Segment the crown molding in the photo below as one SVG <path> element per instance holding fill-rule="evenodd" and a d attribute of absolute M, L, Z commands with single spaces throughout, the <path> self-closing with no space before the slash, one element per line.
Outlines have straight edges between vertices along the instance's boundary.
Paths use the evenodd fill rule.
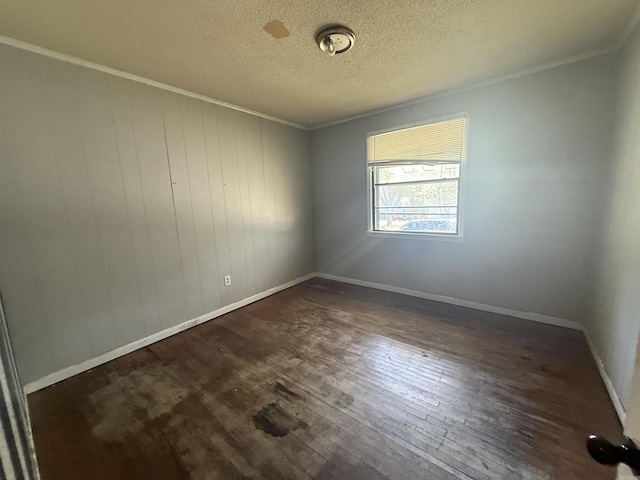
<path fill-rule="evenodd" d="M 620 48 L 618 43 L 614 46 L 609 48 L 596 50 L 557 61 L 522 70 L 483 81 L 474 83 L 464 86 L 437 92 L 385 107 L 372 110 L 359 114 L 316 126 L 312 126 L 309 130 L 313 131 L 367 117 L 419 104 L 460 93 L 503 82 L 561 66 L 573 63 L 614 52 Z"/>
<path fill-rule="evenodd" d="M 0 43 L 9 46 L 84 67 L 133 81 L 164 90 L 200 100 L 205 102 L 253 115 L 268 120 L 283 124 L 303 130 L 309 131 L 309 127 L 272 116 L 219 100 L 176 87 L 140 76 L 122 71 L 109 67 L 41 47 L 8 37 L 0 35 Z"/>

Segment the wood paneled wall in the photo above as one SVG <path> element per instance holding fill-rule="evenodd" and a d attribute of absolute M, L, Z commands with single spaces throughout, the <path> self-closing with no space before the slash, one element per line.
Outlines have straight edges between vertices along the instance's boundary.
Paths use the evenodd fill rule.
<path fill-rule="evenodd" d="M 313 259 L 308 133 L 288 126 L 114 76 L 0 44 L 0 283 L 22 380 L 29 382 L 311 272 Z M 222 277 L 232 274 L 232 285 L 225 288 Z"/>

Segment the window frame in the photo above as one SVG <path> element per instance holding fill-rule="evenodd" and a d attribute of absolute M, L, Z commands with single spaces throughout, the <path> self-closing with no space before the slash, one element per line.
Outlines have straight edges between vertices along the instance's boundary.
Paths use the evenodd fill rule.
<path fill-rule="evenodd" d="M 468 158 L 468 141 L 470 121 L 470 116 L 468 112 L 460 112 L 444 116 L 435 117 L 419 121 L 368 132 L 365 135 L 365 164 L 367 180 L 367 226 L 366 235 L 371 237 L 404 238 L 414 239 L 421 238 L 431 240 L 461 242 L 464 238 L 465 217 L 464 213 Z M 381 230 L 374 230 L 374 209 L 375 205 L 374 196 L 374 167 L 369 165 L 368 158 L 368 141 L 371 136 L 396 131 L 442 122 L 461 118 L 465 118 L 463 145 L 463 152 L 458 180 L 457 233 L 453 234 L 429 232 Z"/>

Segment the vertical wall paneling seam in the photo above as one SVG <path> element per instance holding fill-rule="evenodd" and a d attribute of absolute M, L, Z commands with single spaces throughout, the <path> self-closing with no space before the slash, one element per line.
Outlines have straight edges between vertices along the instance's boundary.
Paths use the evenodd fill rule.
<path fill-rule="evenodd" d="M 277 219 L 278 231 L 278 243 L 280 246 L 280 253 L 281 263 L 283 267 L 280 272 L 281 278 L 286 278 L 288 269 L 288 261 L 287 257 L 289 240 L 287 233 L 288 214 L 287 201 L 290 186 L 284 180 L 288 175 L 286 166 L 288 165 L 288 155 L 281 151 L 281 133 L 276 125 L 271 125 L 272 131 L 272 137 L 273 157 L 275 160 L 273 163 L 274 172 L 276 204 L 278 215 Z"/>
<path fill-rule="evenodd" d="M 269 265 L 272 270 L 272 279 L 270 283 L 277 283 L 276 274 L 280 260 L 278 253 L 279 249 L 277 239 L 277 211 L 274 194 L 275 182 L 273 176 L 273 155 L 271 149 L 271 140 L 269 128 L 270 124 L 261 120 L 261 128 L 263 155 L 264 162 L 265 204 L 267 212 L 267 229 L 270 259 Z"/>
<path fill-rule="evenodd" d="M 140 307 L 142 315 L 142 329 L 146 337 L 151 334 L 147 326 L 147 315 L 145 308 L 143 297 L 143 290 L 141 280 L 141 269 L 136 247 L 135 243 L 133 226 L 135 221 L 134 209 L 131 204 L 131 200 L 127 191 L 127 172 L 124 167 L 125 167 L 123 156 L 121 152 L 124 147 L 124 139 L 120 139 L 120 133 L 118 127 L 119 122 L 116 113 L 117 102 L 116 79 L 110 78 L 108 82 L 109 96 L 112 114 L 112 120 L 114 128 L 116 141 L 116 147 L 118 152 L 119 166 L 122 179 L 123 191 L 125 206 L 127 211 L 128 227 L 130 234 L 133 260 L 135 265 L 136 279 L 136 283 L 140 298 Z M 128 99 L 126 89 L 120 89 L 124 93 L 123 97 L 127 99 L 128 106 Z M 137 153 L 134 146 L 135 164 L 137 170 Z M 135 145 L 135 139 L 132 132 L 132 123 L 131 125 L 131 137 Z"/>
<path fill-rule="evenodd" d="M 240 122 L 240 130 L 238 127 L 238 122 L 242 120 L 242 113 L 238 112 L 232 112 L 232 123 L 234 134 L 234 140 L 236 155 L 236 174 L 238 189 L 239 207 L 240 215 L 242 226 L 242 232 L 244 252 L 244 269 L 245 283 L 244 288 L 245 292 L 252 290 L 249 288 L 250 282 L 249 273 L 247 263 L 249 253 L 247 250 L 247 236 L 248 234 L 245 227 L 245 205 L 243 201 L 241 178 L 241 169 L 240 164 L 242 160 L 239 147 L 239 142 L 244 142 L 244 133 L 242 129 L 242 125 Z M 246 148 L 245 146 L 244 160 L 246 169 Z"/>
<path fill-rule="evenodd" d="M 172 174 L 170 161 L 169 160 L 169 150 L 167 142 L 166 120 L 164 114 L 164 109 L 162 109 L 163 134 L 164 138 L 166 161 L 169 177 L 169 184 L 171 192 L 175 232 L 175 237 L 177 242 L 178 252 L 178 256 L 180 263 L 180 270 L 182 279 L 181 283 L 183 288 L 184 297 L 183 295 L 184 304 L 185 320 L 189 317 L 188 312 L 189 310 L 187 298 L 185 268 L 184 261 L 182 254 L 176 209 Z"/>
<path fill-rule="evenodd" d="M 95 207 L 96 202 L 90 175 L 87 156 L 86 139 L 82 128 L 80 128 L 80 132 L 85 168 L 87 172 L 88 185 L 91 198 L 92 208 L 99 245 L 100 259 L 105 282 L 107 286 L 106 292 L 109 305 L 109 315 L 111 319 L 111 325 L 113 332 L 114 340 L 118 338 L 115 326 L 115 321 L 112 304 L 112 294 L 108 286 L 108 280 L 103 250 L 103 236 L 100 231 Z M 80 108 L 81 98 L 78 97 L 81 92 L 81 85 L 78 83 L 82 81 L 77 77 L 83 71 L 71 69 L 71 78 L 74 86 L 73 90 L 73 94 L 78 121 L 82 124 L 82 109 Z M 97 347 L 95 346 L 93 341 L 89 341 L 92 348 L 92 356 L 98 355 Z M 89 336 L 91 337 L 90 331 Z"/>
<path fill-rule="evenodd" d="M 130 85 L 126 82 L 124 85 L 131 124 L 133 143 L 134 141 L 134 150 L 136 161 L 136 166 L 138 174 L 139 187 L 142 201 L 142 206 L 144 217 L 144 221 L 146 233 L 146 242 L 149 249 L 151 249 L 151 236 L 150 236 L 146 203 L 144 189 L 142 179 L 142 173 L 140 167 L 139 150 L 133 117 L 130 94 Z M 159 312 L 160 306 L 158 299 L 158 290 L 157 286 L 156 269 L 152 254 L 150 254 L 149 259 L 152 269 L 153 289 L 156 308 L 155 312 Z M 146 317 L 143 322 L 145 326 L 145 330 L 147 332 Z M 160 321 L 160 316 L 158 313 L 156 319 L 159 324 Z"/>
<path fill-rule="evenodd" d="M 175 132 L 174 135 L 181 135 L 182 141 L 181 157 L 176 160 L 184 159 L 184 163 L 172 161 L 172 166 L 179 175 L 175 176 L 177 182 L 176 195 L 178 215 L 189 217 L 179 222 L 181 235 L 189 242 L 184 252 L 189 264 L 185 270 L 187 290 L 192 305 L 194 295 L 198 296 L 198 315 L 205 311 L 212 310 L 217 303 L 216 296 L 211 294 L 210 286 L 217 282 L 217 273 L 212 272 L 215 262 L 211 261 L 215 252 L 210 213 L 210 198 L 208 178 L 206 171 L 206 159 L 205 142 L 199 102 L 184 98 L 176 100 L 176 106 L 179 110 L 180 126 L 174 120 L 174 126 L 180 133 Z M 176 147 L 171 155 L 178 155 Z M 180 187 L 180 178 L 185 183 Z M 194 281 L 198 283 L 194 289 Z M 174 137 L 170 142 L 176 142 Z M 189 317 L 194 316 L 193 311 Z"/>
<path fill-rule="evenodd" d="M 71 230 L 69 222 L 68 201 L 65 196 L 62 179 L 61 180 L 60 169 L 58 154 L 56 148 L 53 134 L 51 128 L 52 120 L 44 91 L 44 82 L 42 76 L 42 59 L 39 59 L 38 65 L 40 74 L 38 79 L 40 86 L 40 91 L 45 112 L 45 117 L 47 124 L 47 130 L 54 160 L 56 167 L 57 180 L 60 186 L 60 194 L 62 198 L 62 202 L 65 219 L 65 224 L 70 243 L 77 289 L 81 294 L 81 288 L 80 277 L 78 267 L 78 260 Z M 82 311 L 86 337 L 90 352 L 91 350 L 91 345 L 88 327 L 86 305 L 82 302 L 79 303 Z M 64 64 L 64 68 L 69 68 L 67 64 Z"/>
<path fill-rule="evenodd" d="M 220 144 L 222 152 L 221 161 L 224 189 L 226 215 L 228 222 L 228 233 L 230 241 L 229 245 L 231 270 L 235 279 L 230 286 L 233 302 L 245 297 L 246 277 L 246 265 L 244 256 L 243 229 L 242 221 L 240 191 L 237 174 L 238 162 L 235 140 L 236 136 L 234 121 L 234 112 L 229 110 L 221 110 L 220 115 L 221 121 L 219 126 L 224 135 L 220 140 Z"/>
<path fill-rule="evenodd" d="M 290 187 L 285 180 L 288 176 L 286 165 L 288 161 L 286 152 L 281 151 L 281 146 L 282 138 L 278 126 L 272 124 L 272 143 L 274 155 L 273 156 L 274 160 L 273 164 L 275 181 L 280 183 L 276 183 L 277 187 L 275 190 L 277 215 L 276 222 L 278 229 L 278 243 L 280 246 L 280 256 L 282 268 L 280 274 L 280 281 L 288 276 L 287 272 L 289 263 L 287 256 L 289 239 L 287 233 L 287 228 L 289 212 L 288 207 L 288 196 Z"/>
<path fill-rule="evenodd" d="M 288 221 L 289 229 L 292 233 L 287 235 L 289 239 L 289 252 L 296 252 L 297 238 L 302 229 L 298 219 L 303 216 L 297 212 L 298 210 L 294 200 L 297 196 L 297 182 L 293 179 L 302 177 L 299 172 L 302 170 L 300 164 L 302 159 L 299 141 L 296 137 L 296 148 L 295 155 L 289 155 L 289 160 L 287 169 L 290 180 L 288 195 L 288 204 L 289 212 Z M 290 262 L 287 276 L 295 275 L 296 265 Z"/>
<path fill-rule="evenodd" d="M 251 155 L 247 155 L 248 167 L 248 176 L 250 188 L 250 199 L 253 230 L 254 260 L 254 269 L 256 280 L 256 290 L 260 291 L 268 285 L 268 274 L 269 270 L 264 267 L 267 257 L 268 239 L 266 229 L 266 220 L 264 186 L 264 178 L 262 154 L 262 148 L 259 117 L 251 117 L 246 124 L 248 129 L 248 138 L 252 140 L 247 145 L 248 151 L 250 145 Z"/>
<path fill-rule="evenodd" d="M 220 272 L 220 263 L 218 260 L 218 253 L 219 243 L 216 234 L 215 223 L 213 209 L 214 196 L 212 189 L 212 182 L 210 168 L 209 164 L 210 160 L 210 155 L 207 138 L 207 132 L 205 126 L 205 117 L 207 113 L 201 104 L 200 106 L 200 113 L 201 127 L 203 136 L 205 157 L 205 163 L 207 179 L 207 184 L 209 192 L 209 203 L 208 207 L 211 220 L 211 230 L 215 250 L 213 253 L 215 257 L 216 284 L 218 292 L 218 302 L 220 307 L 222 303 L 222 293 L 220 290 L 221 277 Z M 197 247 L 198 262 L 200 262 L 200 252 Z M 201 288 L 204 287 L 201 282 Z M 207 288 L 211 288 L 209 285 Z"/>
<path fill-rule="evenodd" d="M 151 252 L 149 256 L 152 270 L 153 283 L 155 292 L 156 310 L 158 314 L 156 318 L 156 324 L 161 325 L 161 317 L 160 313 L 161 309 L 160 301 L 158 291 L 158 281 L 157 274 L 158 268 L 157 261 L 154 257 L 152 246 L 152 240 L 149 222 L 149 195 L 148 188 L 145 188 L 140 158 L 140 147 L 138 139 L 140 127 L 135 120 L 134 115 L 133 106 L 131 100 L 131 91 L 132 85 L 126 84 L 126 89 L 133 132 L 134 142 L 135 146 L 139 180 L 144 212 L 144 219 L 147 235 L 147 245 Z"/>
<path fill-rule="evenodd" d="M 113 105 L 112 88 L 112 83 L 108 77 L 107 83 L 109 106 L 111 116 L 111 120 L 116 146 L 116 153 L 118 157 L 118 166 L 121 180 L 123 200 L 125 207 L 127 219 L 127 229 L 129 233 L 129 240 L 132 256 L 134 261 L 136 282 L 138 295 L 142 326 L 143 331 L 148 335 L 147 331 L 143 306 L 142 293 L 136 262 L 135 247 L 133 238 L 132 223 L 132 216 L 125 188 L 125 178 L 122 166 L 122 159 L 118 134 L 115 123 L 115 114 Z"/>
<path fill-rule="evenodd" d="M 156 268 L 154 273 L 157 277 L 159 293 L 158 301 L 161 306 L 159 310 L 160 327 L 164 328 L 174 325 L 176 321 L 188 318 L 184 286 L 185 278 L 183 270 L 183 260 L 175 221 L 176 217 L 173 208 L 173 201 L 170 183 L 170 174 L 168 168 L 164 124 L 160 94 L 157 90 L 138 85 L 131 85 L 132 93 L 136 93 L 138 97 L 134 101 L 134 122 L 139 129 L 140 159 L 143 185 L 150 195 L 144 197 L 151 212 L 149 220 L 152 253 Z"/>
<path fill-rule="evenodd" d="M 182 111 L 182 102 L 180 98 L 178 103 L 180 118 L 180 124 L 183 141 L 183 147 L 185 159 L 186 178 L 187 186 L 189 207 L 191 214 L 193 235 L 194 233 L 195 252 L 197 261 L 195 266 L 200 288 L 200 302 L 203 312 L 205 309 L 205 301 L 204 288 L 209 288 L 209 286 L 203 284 L 200 270 L 201 258 L 200 246 L 196 232 L 195 218 L 194 211 L 191 186 L 191 182 L 187 152 L 186 138 L 184 130 L 184 119 Z M 206 166 L 206 141 L 204 135 L 204 129 L 202 126 L 202 112 L 201 115 L 201 125 L 203 136 L 203 140 L 205 151 L 205 157 L 204 161 Z"/>
<path fill-rule="evenodd" d="M 175 230 L 178 247 L 182 277 L 182 284 L 184 295 L 185 312 L 189 312 L 189 307 L 187 303 L 187 295 L 185 274 L 184 269 L 185 269 L 184 260 L 181 253 L 182 249 L 180 238 L 180 234 L 178 226 L 178 221 L 176 208 L 174 187 L 173 178 L 173 174 L 169 157 L 170 153 L 167 136 L 166 115 L 165 109 L 163 107 L 162 112 L 163 131 L 166 156 L 166 160 L 169 176 L 169 185 L 171 193 L 173 212 Z M 183 119 L 180 111 L 180 116 L 181 124 L 183 124 Z"/>
<path fill-rule="evenodd" d="M 45 328 L 45 332 L 47 339 L 47 344 L 49 352 L 49 358 L 53 364 L 54 356 L 52 345 L 52 337 L 48 323 L 44 314 L 44 310 L 41 295 L 41 281 L 37 274 L 34 262 L 34 255 L 33 246 L 26 229 L 24 206 L 20 199 L 20 195 L 17 186 L 13 163 L 13 157 L 6 132 L 5 120 L 2 114 L 2 109 L 0 109 L 0 124 L 8 158 L 7 163 L 11 178 L 11 182 L 16 191 L 16 199 L 19 207 L 22 225 L 25 233 L 25 242 L 29 255 L 29 263 L 34 276 L 37 300 L 39 306 L 39 310 L 42 316 L 42 323 Z"/>
<path fill-rule="evenodd" d="M 271 250 L 271 238 L 268 230 L 269 224 L 268 218 L 269 214 L 268 210 L 266 177 L 265 156 L 265 142 L 263 126 L 263 119 L 259 117 L 260 141 L 261 164 L 262 168 L 262 181 L 264 189 L 264 206 L 265 210 L 264 221 L 264 228 L 266 232 L 265 239 L 267 246 L 267 258 L 273 261 Z M 267 280 L 265 286 L 267 286 L 271 283 L 266 275 Z"/>
<path fill-rule="evenodd" d="M 222 270 L 225 266 L 224 257 L 226 255 L 223 235 L 219 232 L 220 225 L 216 220 L 216 206 L 217 204 L 216 189 L 213 182 L 218 180 L 214 175 L 215 169 L 214 161 L 216 156 L 216 148 L 219 157 L 219 139 L 217 139 L 217 130 L 216 107 L 212 105 L 204 105 L 201 109 L 201 125 L 204 141 L 205 163 L 205 169 L 207 180 L 207 187 L 209 195 L 209 202 L 208 207 L 211 224 L 213 245 L 215 250 L 214 253 L 215 278 L 217 291 L 217 297 L 218 305 L 222 305 L 225 301 L 225 297 L 222 287 Z M 216 146 L 212 142 L 212 136 L 215 132 Z M 212 122 L 216 122 L 216 129 L 212 128 Z"/>
<path fill-rule="evenodd" d="M 96 185 L 102 189 L 101 197 L 104 197 L 104 187 L 110 187 L 108 199 L 102 198 L 101 203 L 112 199 L 118 203 L 110 220 L 119 220 L 117 231 L 119 246 L 116 253 L 113 249 L 114 243 L 112 238 L 114 231 L 107 221 L 105 230 L 107 234 L 109 250 L 107 254 L 109 270 L 108 275 L 110 288 L 113 288 L 115 301 L 114 306 L 114 327 L 116 332 L 115 345 L 121 345 L 127 343 L 129 339 L 142 333 L 144 320 L 140 293 L 137 287 L 137 272 L 135 266 L 135 256 L 122 170 L 120 152 L 118 145 L 118 135 L 114 119 L 114 111 L 109 86 L 109 75 L 98 74 L 95 84 L 100 87 L 94 100 L 100 100 L 100 114 L 98 119 L 104 124 L 104 140 L 108 141 L 109 155 L 101 159 L 94 167 L 102 166 L 110 168 L 103 173 L 110 175 L 110 181 L 102 182 L 100 175 L 96 175 Z M 127 288 L 123 290 L 121 282 L 126 282 Z"/>
<path fill-rule="evenodd" d="M 289 246 L 290 252 L 296 252 L 297 237 L 300 229 L 299 219 L 303 216 L 296 213 L 295 199 L 297 195 L 298 182 L 295 181 L 295 178 L 300 178 L 298 172 L 300 172 L 301 152 L 299 145 L 299 141 L 296 137 L 296 150 L 294 156 L 290 155 L 287 171 L 290 179 L 288 187 L 288 200 L 287 204 L 289 209 L 288 220 L 289 230 L 296 233 L 286 235 L 290 238 Z M 295 275 L 295 265 L 291 262 L 287 276 Z"/>
<path fill-rule="evenodd" d="M 281 180 L 278 176 L 280 164 L 283 162 L 279 157 L 279 153 L 276 149 L 277 142 L 275 138 L 275 126 L 269 123 L 269 133 L 268 137 L 269 145 L 271 173 L 273 184 L 273 193 L 275 216 L 275 234 L 276 244 L 278 248 L 277 257 L 277 265 L 278 269 L 277 282 L 281 280 L 282 274 L 284 270 L 283 266 L 285 262 L 284 255 L 284 243 L 281 229 L 282 221 L 281 217 L 282 211 L 282 191 L 278 182 Z"/>
<path fill-rule="evenodd" d="M 247 265 L 248 252 L 247 251 L 246 239 L 247 233 L 245 229 L 244 206 L 242 198 L 242 191 L 240 173 L 240 165 L 241 159 L 239 153 L 239 145 L 240 137 L 238 129 L 238 117 L 237 112 L 232 112 L 231 119 L 231 126 L 234 134 L 233 137 L 234 141 L 236 172 L 236 184 L 238 187 L 238 203 L 241 226 L 243 250 L 244 252 L 244 272 L 245 284 L 242 288 L 246 290 L 249 284 L 249 279 Z"/>
<path fill-rule="evenodd" d="M 224 190 L 225 182 L 224 169 L 222 166 L 223 164 L 220 131 L 220 117 L 217 107 L 216 110 L 216 125 L 218 140 L 218 144 L 220 164 L 221 183 L 222 187 L 223 210 L 224 214 L 225 222 L 225 228 L 227 240 L 227 250 L 229 262 L 229 274 L 233 276 L 233 271 L 232 267 L 230 241 L 228 224 L 227 209 L 227 204 L 226 195 Z M 231 287 L 234 288 L 233 281 Z M 233 299 L 236 296 L 232 296 Z"/>
<path fill-rule="evenodd" d="M 250 246 L 252 265 L 253 278 L 252 279 L 252 287 L 250 291 L 259 291 L 258 278 L 255 256 L 256 252 L 256 244 L 254 232 L 255 231 L 254 226 L 252 192 L 252 185 L 250 180 L 251 176 L 250 168 L 249 154 L 247 144 L 250 138 L 250 132 L 247 132 L 247 117 L 243 114 L 241 114 L 242 122 L 241 128 L 244 141 L 244 147 L 245 153 L 244 158 L 246 177 L 246 184 L 248 195 L 248 212 L 249 216 Z"/>
<path fill-rule="evenodd" d="M 311 235 L 311 241 L 312 263 L 311 265 L 314 272 L 317 271 L 318 266 L 316 259 L 316 226 L 313 203 L 314 194 L 313 187 L 313 166 L 311 163 L 311 153 L 312 149 L 311 140 L 311 135 L 307 133 L 307 149 L 306 151 L 308 156 L 307 169 L 307 181 L 308 188 L 307 190 L 311 198 L 308 213 L 309 217 L 307 225 L 310 227 Z"/>
<path fill-rule="evenodd" d="M 272 137 L 273 133 L 271 124 L 264 122 L 264 138 L 265 160 L 265 169 L 266 173 L 265 184 L 267 185 L 268 199 L 267 206 L 272 208 L 272 218 L 269 226 L 271 230 L 270 235 L 273 242 L 273 251 L 271 252 L 273 256 L 272 268 L 274 268 L 273 274 L 278 281 L 279 279 L 278 272 L 280 268 L 281 258 L 280 254 L 281 250 L 281 246 L 279 242 L 278 219 L 277 190 L 274 162 L 274 155 Z"/>
<path fill-rule="evenodd" d="M 276 148 L 277 144 L 276 137 L 276 130 L 274 125 L 270 123 L 268 126 L 268 140 L 270 157 L 269 161 L 271 173 L 274 211 L 275 241 L 277 248 L 276 259 L 277 257 L 277 269 L 276 274 L 277 282 L 281 280 L 284 263 L 284 258 L 283 251 L 284 251 L 281 228 L 282 222 L 281 213 L 282 215 L 281 193 L 282 195 L 278 176 L 280 159 Z"/>
<path fill-rule="evenodd" d="M 110 296 L 113 324 L 115 335 L 112 341 L 113 346 L 106 344 L 111 339 L 105 338 L 100 346 L 101 350 L 126 343 L 137 313 L 142 318 L 142 311 L 133 305 L 137 294 L 131 280 L 134 260 L 128 225 L 128 219 L 124 199 L 123 182 L 117 148 L 116 135 L 107 76 L 96 72 L 83 71 L 81 77 L 83 81 L 81 92 L 83 101 L 82 105 L 84 118 L 83 129 L 86 135 L 90 184 L 95 196 L 96 217 L 105 264 L 105 273 Z"/>

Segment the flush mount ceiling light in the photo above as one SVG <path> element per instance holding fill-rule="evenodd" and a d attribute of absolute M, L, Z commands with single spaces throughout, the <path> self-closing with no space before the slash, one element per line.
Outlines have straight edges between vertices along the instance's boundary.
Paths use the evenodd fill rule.
<path fill-rule="evenodd" d="M 342 26 L 331 26 L 323 29 L 316 35 L 316 42 L 321 50 L 331 56 L 345 52 L 352 48 L 355 42 L 355 34 L 349 28 Z"/>

